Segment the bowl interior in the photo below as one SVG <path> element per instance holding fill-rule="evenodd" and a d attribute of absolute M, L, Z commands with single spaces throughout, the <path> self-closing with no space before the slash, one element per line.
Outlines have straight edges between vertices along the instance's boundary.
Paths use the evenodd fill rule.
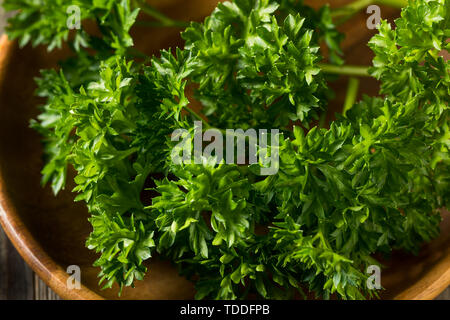
<path fill-rule="evenodd" d="M 40 138 L 28 125 L 31 118 L 35 118 L 38 113 L 37 106 L 43 102 L 33 95 L 36 88 L 33 78 L 39 75 L 39 69 L 55 67 L 58 61 L 67 55 L 67 49 L 59 50 L 49 54 L 43 47 L 19 49 L 14 42 L 2 46 L 4 58 L 0 71 L 0 196 L 5 213 L 2 223 L 15 244 L 31 265 L 57 292 L 66 298 L 102 297 L 117 300 L 117 288 L 101 291 L 97 283 L 98 269 L 91 266 L 97 255 L 85 248 L 84 243 L 91 229 L 87 219 L 89 215 L 83 203 L 73 203 L 72 183 L 58 197 L 54 197 L 49 187 L 42 188 L 40 184 L 40 171 L 43 165 Z M 450 238 L 450 216 L 445 212 L 441 238 L 424 247 L 419 256 L 415 257 L 402 253 L 395 253 L 382 275 L 382 284 L 387 289 L 383 293 L 384 298 L 402 297 L 411 298 L 424 293 L 416 288 L 438 281 L 432 273 L 441 271 L 448 276 L 440 281 L 450 283 L 450 252 L 448 245 Z M 148 264 L 149 271 L 144 281 L 136 282 L 136 289 L 126 288 L 121 299 L 193 299 L 194 291 L 192 283 L 181 277 L 171 263 L 155 257 Z M 365 44 L 376 31 L 353 27 L 365 24 L 365 14 L 342 27 L 349 33 L 344 43 L 347 61 L 353 64 L 369 65 L 373 57 Z M 134 32 L 137 48 L 149 54 L 156 54 L 160 49 L 183 45 L 177 29 L 168 29 L 164 32 L 137 28 Z M 162 9 L 175 18 L 201 20 L 215 7 L 217 1 L 200 0 L 180 1 L 167 1 Z M 77 296 L 66 291 L 45 277 L 52 277 L 54 267 L 64 270 L 70 265 L 77 265 L 81 267 L 82 292 Z M 344 100 L 347 80 L 343 79 L 333 84 L 337 94 L 332 103 L 334 110 L 339 110 Z M 374 96 L 378 90 L 377 82 L 372 79 L 363 79 L 360 91 Z M 63 272 L 57 274 L 59 284 L 64 284 L 69 276 Z M 436 286 L 428 296 L 436 295 L 445 287 L 446 283 Z M 33 250 L 45 252 L 45 258 L 39 258 L 39 254 L 30 254 L 29 246 L 34 246 Z M 383 11 L 385 18 L 399 13 L 387 9 Z M 100 296 L 88 295 L 94 293 Z"/>

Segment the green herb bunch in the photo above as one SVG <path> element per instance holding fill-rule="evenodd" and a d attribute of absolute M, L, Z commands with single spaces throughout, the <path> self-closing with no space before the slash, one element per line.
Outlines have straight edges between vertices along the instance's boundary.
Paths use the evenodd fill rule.
<path fill-rule="evenodd" d="M 450 185 L 449 130 L 450 65 L 440 54 L 450 48 L 450 0 L 410 0 L 393 26 L 382 20 L 378 34 L 368 43 L 375 55 L 372 68 L 345 67 L 340 45 L 343 35 L 337 31 L 336 19 L 349 18 L 361 7 L 361 0 L 332 11 L 327 5 L 316 11 L 299 0 L 237 0 L 221 3 L 203 23 L 192 22 L 182 34 L 185 49 L 164 50 L 157 56 L 140 63 L 129 32 L 140 9 L 157 19 L 163 27 L 185 25 L 161 14 L 142 1 L 4 0 L 5 9 L 21 11 L 10 20 L 9 35 L 23 43 L 46 44 L 50 50 L 67 40 L 75 55 L 61 64 L 60 71 L 45 70 L 38 81 L 38 95 L 46 99 L 41 115 L 31 123 L 44 137 L 46 164 L 43 170 L 43 183 L 50 183 L 55 194 L 65 187 L 70 166 L 75 169 L 76 201 L 86 201 L 93 230 L 86 245 L 101 255 L 96 262 L 104 288 L 131 286 L 148 272 L 144 262 L 156 253 L 178 265 L 182 274 L 196 281 L 197 298 L 240 299 L 256 295 L 272 299 L 284 299 L 313 292 L 323 298 L 361 299 L 379 296 L 367 287 L 367 267 L 378 263 L 373 257 L 375 253 L 389 254 L 395 248 L 417 253 L 421 245 L 439 235 L 440 208 L 448 207 Z M 279 148 L 258 151 L 279 152 L 278 174 L 263 177 L 259 171 L 265 164 L 231 165 L 204 158 L 202 164 L 173 164 L 170 158 L 174 145 L 169 135 L 176 129 L 194 130 L 194 120 L 203 121 L 204 128 L 280 129 Z M 338 69 L 353 70 L 355 75 L 370 75 L 381 81 L 379 97 L 365 97 L 359 102 L 349 99 L 346 111 L 327 127 L 311 125 L 326 115 L 328 101 L 334 95 L 328 84 Z M 65 8 L 73 4 L 80 6 L 83 20 L 93 20 L 98 26 L 102 36 L 92 36 L 83 28 L 68 36 Z M 193 111 L 191 104 L 193 99 L 203 104 L 200 112 Z M 195 88 L 194 96 L 188 95 L 188 86 Z"/>

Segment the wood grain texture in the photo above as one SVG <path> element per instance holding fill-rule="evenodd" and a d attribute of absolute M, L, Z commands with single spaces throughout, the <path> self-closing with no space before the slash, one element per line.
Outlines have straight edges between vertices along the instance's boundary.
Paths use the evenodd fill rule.
<path fill-rule="evenodd" d="M 32 299 L 39 300 L 55 300 L 59 298 L 31 269 L 25 262 L 11 243 L 0 227 L 0 300 L 28 300 Z M 0 0 L 0 35 L 2 35 L 6 25 L 6 21 L 10 13 L 5 13 L 1 5 L 3 1 Z"/>
<path fill-rule="evenodd" d="M 59 296 L 44 283 L 32 270 L 25 262 L 11 243 L 1 228 L 0 229 L 0 300 L 60 300 Z"/>
<path fill-rule="evenodd" d="M 49 54 L 41 47 L 34 49 L 27 47 L 20 50 L 15 43 L 3 38 L 0 45 L 0 221 L 14 245 L 40 278 L 65 299 L 117 299 L 117 288 L 101 292 L 97 284 L 97 268 L 91 267 L 96 255 L 84 247 L 84 241 L 91 229 L 87 220 L 88 214 L 83 204 L 73 202 L 74 195 L 67 190 L 55 199 L 49 188 L 42 189 L 40 185 L 41 151 L 39 136 L 28 127 L 28 121 L 37 115 L 36 105 L 42 102 L 32 95 L 35 88 L 33 77 L 38 75 L 38 69 L 52 67 L 68 53 L 64 49 Z M 420 255 L 415 257 L 402 253 L 395 253 L 392 260 L 386 263 L 390 267 L 382 273 L 382 283 L 387 288 L 382 297 L 389 299 L 433 299 L 445 289 L 450 283 L 450 214 L 443 213 L 444 219 L 441 238 L 424 247 Z M 125 288 L 122 299 L 181 299 L 194 297 L 192 283 L 179 276 L 175 268 L 168 262 L 154 258 L 148 264 L 150 272 L 143 281 L 136 283 L 136 289 Z M 375 32 L 359 26 L 365 25 L 366 16 L 362 13 L 342 27 L 349 33 L 343 47 L 350 63 L 369 65 L 373 56 L 365 44 Z M 181 45 L 183 41 L 178 37 L 179 30 L 172 28 L 162 32 L 150 29 L 135 28 L 133 32 L 137 47 L 148 54 L 157 53 L 159 49 Z M 175 18 L 200 20 L 212 10 L 217 2 L 213 0 L 196 0 L 184 1 L 172 0 L 164 2 L 163 10 Z M 82 286 L 80 290 L 70 289 L 66 286 L 68 275 L 65 271 L 68 265 L 78 265 L 81 269 Z M 337 91 L 337 97 L 332 103 L 334 110 L 340 110 L 344 98 L 347 79 L 343 78 L 332 85 Z M 377 82 L 372 79 L 363 79 L 360 91 L 373 95 L 378 91 Z M 398 12 L 383 8 L 383 17 L 392 19 Z M 39 297 L 46 294 L 37 284 Z M 335 0 L 333 6 L 349 1 Z M 325 1 L 314 1 L 317 6 Z"/>
<path fill-rule="evenodd" d="M 450 287 L 448 288 L 440 295 L 435 299 L 437 300 L 450 300 Z"/>
<path fill-rule="evenodd" d="M 38 275 L 34 273 L 34 281 L 33 285 L 34 293 L 34 300 L 61 300 L 61 298 L 51 289 L 46 285 L 42 279 L 40 279 Z"/>
<path fill-rule="evenodd" d="M 33 285 L 33 272 L 24 261 L 14 248 L 2 230 L 0 228 L 0 300 L 31 300 L 34 298 Z"/>

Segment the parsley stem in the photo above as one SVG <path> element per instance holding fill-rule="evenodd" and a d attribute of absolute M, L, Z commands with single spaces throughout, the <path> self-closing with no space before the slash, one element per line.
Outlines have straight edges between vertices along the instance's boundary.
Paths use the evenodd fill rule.
<path fill-rule="evenodd" d="M 174 27 L 185 28 L 190 25 L 189 24 L 189 23 L 182 21 L 178 21 L 170 18 L 159 11 L 148 4 L 147 4 L 145 0 L 136 0 L 137 3 L 139 8 L 145 13 L 150 16 L 159 21 L 159 23 L 152 22 L 148 22 L 148 23 L 143 21 L 139 22 L 139 24 L 144 25 L 144 24 L 153 26 Z"/>
<path fill-rule="evenodd" d="M 142 20 L 136 21 L 136 23 L 137 26 L 148 27 L 172 27 L 185 28 L 189 25 L 181 21 L 166 22 L 158 21 L 140 21 Z"/>
<path fill-rule="evenodd" d="M 344 75 L 360 77 L 367 77 L 371 75 L 368 72 L 368 67 L 366 66 L 357 66 L 349 65 L 339 66 L 327 64 L 318 64 L 324 73 L 333 74 Z"/>
<path fill-rule="evenodd" d="M 340 19 L 335 22 L 339 25 L 343 23 L 360 11 L 369 6 L 374 4 L 379 5 L 383 5 L 392 7 L 397 8 L 402 8 L 408 5 L 408 0 L 358 0 L 345 6 L 332 10 L 331 14 L 332 18 Z"/>
<path fill-rule="evenodd" d="M 327 112 L 324 111 L 320 116 L 319 121 L 319 125 L 318 123 L 319 128 L 324 128 L 325 126 L 325 125 L 327 118 Z"/>
<path fill-rule="evenodd" d="M 128 47 L 127 50 L 128 54 L 136 58 L 148 59 L 148 55 L 145 54 L 137 49 L 133 47 Z"/>
<path fill-rule="evenodd" d="M 208 128 L 212 128 L 211 127 L 208 122 L 204 119 L 202 117 L 189 107 L 188 106 L 184 106 L 182 107 L 197 119 L 201 121 L 202 121 L 203 125 Z"/>
<path fill-rule="evenodd" d="M 407 6 L 408 4 L 408 0 L 376 0 L 375 3 L 376 4 L 382 5 L 389 6 L 396 8 L 402 8 Z"/>
<path fill-rule="evenodd" d="M 373 0 L 358 0 L 342 7 L 332 10 L 331 14 L 332 18 L 348 18 L 360 11 L 364 8 L 376 2 Z"/>
<path fill-rule="evenodd" d="M 343 111 L 344 116 L 346 112 L 352 108 L 356 101 L 360 82 L 358 78 L 351 77 L 349 80 L 347 92 L 343 110 Z"/>

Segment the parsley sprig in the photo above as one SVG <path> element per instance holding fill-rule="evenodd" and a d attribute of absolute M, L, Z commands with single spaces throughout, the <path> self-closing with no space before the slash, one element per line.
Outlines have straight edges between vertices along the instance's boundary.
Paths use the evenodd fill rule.
<path fill-rule="evenodd" d="M 38 95 L 46 99 L 41 115 L 31 124 L 43 135 L 46 159 L 42 183 L 50 183 L 55 194 L 65 187 L 70 167 L 75 169 L 76 201 L 86 201 L 93 230 L 86 245 L 101 255 L 94 265 L 101 268 L 100 281 L 106 289 L 117 283 L 122 288 L 142 279 L 147 271 L 144 264 L 155 252 L 177 264 L 185 276 L 196 281 L 197 298 L 234 299 L 258 295 L 265 298 L 290 298 L 310 291 L 323 298 L 361 299 L 379 296 L 377 292 L 367 289 L 366 267 L 377 263 L 374 253 L 388 254 L 396 248 L 417 253 L 421 245 L 439 235 L 440 208 L 447 207 L 450 196 L 449 63 L 439 54 L 449 49 L 450 2 L 446 0 L 410 0 L 393 27 L 384 20 L 369 44 L 375 55 L 372 68 L 345 65 L 340 45 L 343 35 L 337 31 L 336 25 L 370 2 L 359 0 L 344 8 L 332 10 L 326 5 L 317 11 L 297 0 L 237 0 L 221 3 L 203 23 L 192 22 L 182 34 L 186 47 L 172 51 L 164 50 L 147 64 L 138 61 L 129 32 L 140 9 L 166 25 L 183 25 L 155 11 L 142 1 L 63 1 L 5 0 L 5 8 L 21 12 L 10 20 L 9 35 L 22 43 L 45 44 L 52 50 L 67 40 L 74 50 L 75 56 L 61 63 L 60 71 L 45 70 L 38 81 Z M 204 128 L 280 128 L 278 175 L 260 176 L 261 165 L 226 165 L 204 158 L 202 164 L 174 165 L 169 158 L 174 145 L 169 136 L 177 128 L 194 131 L 193 119 L 204 121 Z M 359 82 L 353 78 L 350 82 L 344 113 L 327 128 L 311 125 L 315 120 L 323 119 L 332 91 L 329 87 L 330 75 L 373 76 L 381 81 L 380 96 L 355 101 Z M 83 28 L 70 37 L 66 25 L 65 5 L 80 5 L 83 20 L 95 21 L 102 36 L 91 35 Z M 203 107 L 200 112 L 194 111 L 189 87 L 194 89 L 194 97 Z M 376 1 L 376 3 L 400 5 L 404 1 Z M 327 55 L 319 48 L 327 46 Z"/>

